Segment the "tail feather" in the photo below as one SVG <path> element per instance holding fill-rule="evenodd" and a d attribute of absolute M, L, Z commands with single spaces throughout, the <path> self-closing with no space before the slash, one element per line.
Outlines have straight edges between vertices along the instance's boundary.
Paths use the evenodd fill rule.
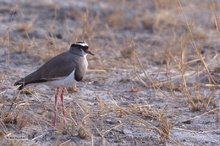
<path fill-rule="evenodd" d="M 14 83 L 14 86 L 16 86 L 20 85 L 18 89 L 18 90 L 22 90 L 26 84 L 23 80 L 24 79 L 20 80 Z"/>
<path fill-rule="evenodd" d="M 17 90 L 21 90 L 25 87 L 22 85 L 20 86 L 19 87 Z"/>
<path fill-rule="evenodd" d="M 18 90 L 22 90 L 27 84 L 40 83 L 49 81 L 53 81 L 53 79 L 41 79 L 27 82 L 25 82 L 25 78 L 23 79 L 22 79 L 14 83 L 14 86 L 16 86 L 20 85 L 18 89 Z"/>
<path fill-rule="evenodd" d="M 20 79 L 19 81 L 15 82 L 14 85 L 15 86 L 22 84 Z"/>

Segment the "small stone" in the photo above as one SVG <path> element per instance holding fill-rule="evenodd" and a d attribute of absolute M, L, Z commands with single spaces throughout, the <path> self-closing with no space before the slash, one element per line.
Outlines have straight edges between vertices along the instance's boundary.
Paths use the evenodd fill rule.
<path fill-rule="evenodd" d="M 78 132 L 78 136 L 82 139 L 85 139 L 87 135 L 85 130 L 83 129 L 85 128 L 80 127 Z"/>

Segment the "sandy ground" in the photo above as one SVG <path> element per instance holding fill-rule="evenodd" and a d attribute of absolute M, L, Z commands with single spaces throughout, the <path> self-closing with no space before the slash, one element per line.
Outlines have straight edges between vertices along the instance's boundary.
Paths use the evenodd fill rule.
<path fill-rule="evenodd" d="M 51 144 L 62 145 L 198 145 L 220 145 L 220 120 L 219 116 L 220 94 L 220 53 L 219 30 L 220 3 L 216 1 L 206 1 L 202 3 L 198 0 L 192 1 L 165 0 L 151 1 L 140 0 L 132 1 L 128 0 L 120 1 L 101 1 L 97 0 L 79 1 L 74 0 L 54 1 L 47 0 L 31 1 L 0 0 L 0 106 L 1 110 L 0 117 L 0 137 L 1 145 L 47 145 Z M 65 91 L 66 118 L 67 124 L 63 125 L 61 102 L 58 103 L 58 125 L 54 129 L 53 124 L 54 95 L 55 90 L 43 85 L 32 86 L 21 92 L 17 91 L 17 87 L 13 86 L 14 82 L 34 71 L 51 58 L 67 50 L 71 43 L 77 41 L 86 41 L 96 56 L 88 56 L 89 69 L 83 81 L 76 84 L 80 92 L 74 92 L 71 87 Z"/>

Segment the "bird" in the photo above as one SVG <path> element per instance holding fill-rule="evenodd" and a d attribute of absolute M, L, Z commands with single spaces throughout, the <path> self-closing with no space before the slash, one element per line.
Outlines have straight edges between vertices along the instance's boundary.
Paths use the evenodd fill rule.
<path fill-rule="evenodd" d="M 72 43 L 69 50 L 54 57 L 48 61 L 38 69 L 30 74 L 14 83 L 15 87 L 19 85 L 18 90 L 22 90 L 23 88 L 28 86 L 30 85 L 43 84 L 48 86 L 52 88 L 56 88 L 55 98 L 54 109 L 54 124 L 53 122 L 54 127 L 56 127 L 56 123 L 57 101 L 57 97 L 59 93 L 59 88 L 62 88 L 61 95 L 61 100 L 63 113 L 64 123 L 65 125 L 65 108 L 63 96 L 64 94 L 65 88 L 73 86 L 75 86 L 77 81 L 81 81 L 83 78 L 85 74 L 88 67 L 88 62 L 86 56 L 89 54 L 94 56 L 94 55 L 89 49 L 89 47 L 87 43 L 83 42 L 74 42 L 76 43 Z"/>

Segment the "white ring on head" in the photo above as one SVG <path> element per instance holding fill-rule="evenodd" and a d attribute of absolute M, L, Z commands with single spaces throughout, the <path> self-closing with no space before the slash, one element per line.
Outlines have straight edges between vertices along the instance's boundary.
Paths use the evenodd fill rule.
<path fill-rule="evenodd" d="M 88 48 L 88 44 L 84 43 L 74 43 L 74 44 L 82 46 L 87 46 Z"/>

